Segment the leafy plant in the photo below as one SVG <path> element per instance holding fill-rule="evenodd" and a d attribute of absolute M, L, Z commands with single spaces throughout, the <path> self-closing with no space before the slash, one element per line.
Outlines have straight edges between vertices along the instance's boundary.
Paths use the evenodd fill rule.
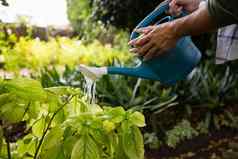
<path fill-rule="evenodd" d="M 95 41 L 89 44 L 82 44 L 80 40 L 65 38 L 59 38 L 55 39 L 51 38 L 48 42 L 41 41 L 37 39 L 30 39 L 22 37 L 14 46 L 14 47 L 10 49 L 6 49 L 2 51 L 3 57 L 4 55 L 5 63 L 4 68 L 10 71 L 18 72 L 20 70 L 24 68 L 31 70 L 39 72 L 39 70 L 45 67 L 53 66 L 57 67 L 65 65 L 70 65 L 68 66 L 73 67 L 79 64 L 94 65 L 98 65 L 103 66 L 109 63 L 113 63 L 113 61 L 117 61 L 123 65 L 131 61 L 131 54 L 123 50 L 121 52 L 119 48 L 113 48 L 109 45 L 103 44 L 98 41 Z"/>
<path fill-rule="evenodd" d="M 184 120 L 179 123 L 172 129 L 168 131 L 167 132 L 167 142 L 168 146 L 175 148 L 177 144 L 186 139 L 191 139 L 193 137 L 198 135 L 198 133 L 191 125 L 189 121 L 185 120 Z"/>
<path fill-rule="evenodd" d="M 145 133 L 144 136 L 144 143 L 146 146 L 147 144 L 149 148 L 152 149 L 159 149 L 161 145 L 160 141 L 155 133 L 154 132 L 152 133 Z"/>
<path fill-rule="evenodd" d="M 141 19 L 142 19 L 158 5 L 161 1 L 152 0 L 149 4 L 148 1 L 142 0 L 138 1 L 126 0 L 123 1 L 117 0 L 112 1 L 108 0 L 91 0 L 92 4 L 92 6 L 91 7 L 94 19 L 99 20 L 100 20 L 106 24 L 111 24 L 117 27 L 118 28 L 128 28 L 132 30 L 137 24 Z M 132 15 L 133 16 L 128 16 L 128 15 Z"/>
<path fill-rule="evenodd" d="M 66 65 L 63 71 L 64 72 L 61 72 L 54 67 L 53 68 L 49 68 L 45 67 L 45 68 L 41 70 L 40 78 L 42 86 L 45 88 L 49 87 L 62 86 L 68 86 L 80 88 L 83 88 L 84 78 L 82 74 L 74 68 L 72 68 L 67 65 Z"/>
<path fill-rule="evenodd" d="M 223 105 L 226 98 L 230 95 L 232 88 L 234 88 L 235 84 L 236 78 L 235 74 L 231 71 L 229 66 L 224 66 L 223 70 L 219 67 L 216 68 L 213 64 L 209 63 L 205 63 L 202 67 L 196 69 L 193 76 L 193 77 L 186 83 L 190 85 L 181 85 L 184 87 L 186 86 L 190 90 L 183 96 L 187 96 L 188 100 L 193 101 L 193 104 L 201 104 L 206 103 L 206 106 L 210 108 L 211 109 L 216 108 Z M 186 90 L 183 89 L 184 93 Z"/>
<path fill-rule="evenodd" d="M 38 81 L 27 79 L 19 78 L 7 81 L 1 81 L 0 86 L 0 98 L 1 108 L 0 106 L 1 120 L 0 129 L 2 133 L 1 140 L 3 144 L 2 148 L 7 150 L 7 154 L 0 154 L 4 156 L 8 155 L 9 158 L 16 153 L 16 158 L 48 158 L 49 156 L 54 159 L 64 158 L 79 159 L 90 159 L 94 158 L 99 159 L 123 158 L 134 159 L 144 159 L 144 150 L 143 137 L 138 127 L 145 127 L 145 121 L 144 117 L 141 113 L 130 110 L 126 111 L 121 107 L 112 108 L 108 107 L 101 108 L 97 105 L 89 105 L 84 99 L 83 95 L 79 89 L 67 87 L 57 87 L 43 88 Z M 13 146 L 14 142 L 18 145 Z"/>

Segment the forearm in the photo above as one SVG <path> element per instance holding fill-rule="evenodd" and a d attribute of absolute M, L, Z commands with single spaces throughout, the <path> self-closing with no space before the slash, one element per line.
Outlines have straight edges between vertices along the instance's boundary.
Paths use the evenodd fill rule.
<path fill-rule="evenodd" d="M 206 4 L 202 4 L 196 11 L 189 15 L 171 22 L 171 24 L 173 27 L 175 32 L 179 37 L 189 35 L 198 35 L 202 33 L 210 31 L 216 29 L 217 27 L 215 24 L 215 23 L 210 15 Z"/>

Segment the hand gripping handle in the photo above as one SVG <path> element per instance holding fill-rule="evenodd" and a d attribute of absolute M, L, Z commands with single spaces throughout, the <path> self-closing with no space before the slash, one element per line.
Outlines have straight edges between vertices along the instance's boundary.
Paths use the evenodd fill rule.
<path fill-rule="evenodd" d="M 169 1 L 167 0 L 163 2 L 158 6 L 158 7 L 147 16 L 136 26 L 135 30 L 143 27 L 146 27 L 152 24 L 158 17 L 159 16 L 160 16 L 165 12 L 168 10 L 169 10 Z M 130 40 L 132 40 L 138 37 L 139 35 L 139 33 L 138 33 L 134 31 L 133 31 L 131 35 Z"/>
<path fill-rule="evenodd" d="M 154 11 L 153 11 L 147 16 L 138 24 L 134 30 L 141 28 L 146 27 L 153 24 L 157 18 L 163 14 L 167 11 L 169 10 L 169 6 L 170 0 L 166 0 L 156 7 Z M 166 21 L 170 21 L 174 19 L 175 18 L 171 16 L 167 16 L 163 18 L 156 23 L 157 25 L 162 23 Z M 130 40 L 132 40 L 138 37 L 139 35 L 139 33 L 138 33 L 134 31 L 133 31 L 131 35 Z M 181 15 L 177 18 L 182 17 L 187 15 L 186 11 L 183 10 L 181 14 Z"/>

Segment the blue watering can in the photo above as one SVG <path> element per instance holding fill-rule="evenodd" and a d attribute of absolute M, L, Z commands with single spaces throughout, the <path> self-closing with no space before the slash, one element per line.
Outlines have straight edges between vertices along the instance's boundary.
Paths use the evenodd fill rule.
<path fill-rule="evenodd" d="M 174 84 L 178 81 L 186 79 L 189 74 L 196 66 L 199 62 L 201 58 L 201 54 L 197 47 L 193 43 L 190 37 L 186 36 L 187 37 L 183 37 L 177 42 L 176 47 L 170 50 L 165 54 L 159 57 L 156 57 L 150 60 L 146 61 L 142 61 L 138 67 L 134 68 L 110 67 L 97 68 L 93 68 L 82 66 L 81 67 L 82 72 L 87 72 L 87 74 L 95 75 L 96 76 L 106 74 L 117 74 L 137 77 L 147 79 L 160 81 L 161 83 L 168 84 Z M 169 8 L 169 2 L 167 1 L 162 3 L 152 12 L 140 23 L 137 25 L 136 29 L 154 24 L 154 22 L 161 16 L 166 14 L 164 14 Z M 156 24 L 159 25 L 164 22 L 167 22 L 173 20 L 173 17 L 165 15 L 167 16 L 161 18 Z M 132 32 L 130 40 L 132 40 L 138 37 L 140 35 L 136 32 Z"/>

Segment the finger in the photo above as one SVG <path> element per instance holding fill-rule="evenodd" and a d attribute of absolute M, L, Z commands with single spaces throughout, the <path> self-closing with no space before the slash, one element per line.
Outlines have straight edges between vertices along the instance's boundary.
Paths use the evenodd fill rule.
<path fill-rule="evenodd" d="M 149 42 L 147 43 L 138 50 L 138 54 L 141 56 L 143 56 L 154 46 L 153 43 Z"/>
<path fill-rule="evenodd" d="M 149 41 L 150 41 L 150 36 L 147 35 L 130 41 L 129 42 L 128 44 L 134 47 L 141 47 L 142 46 Z"/>
<path fill-rule="evenodd" d="M 154 26 L 150 26 L 146 27 L 137 29 L 135 29 L 135 33 L 136 32 L 143 34 L 147 34 L 153 30 L 154 28 Z"/>
<path fill-rule="evenodd" d="M 138 53 L 139 48 L 138 50 L 138 48 L 133 48 L 129 50 L 130 52 L 134 53 Z"/>
<path fill-rule="evenodd" d="M 151 37 L 148 35 L 146 35 L 144 36 L 139 39 L 135 41 L 133 46 L 136 47 L 140 47 L 144 45 L 148 42 L 150 41 Z"/>
<path fill-rule="evenodd" d="M 155 56 L 155 55 L 158 51 L 159 49 L 156 47 L 152 47 L 154 48 L 151 48 L 145 56 L 144 55 L 143 61 L 147 61 L 151 59 L 151 58 Z"/>
<path fill-rule="evenodd" d="M 143 36 L 143 35 L 140 36 L 134 39 L 129 41 L 128 44 L 129 45 L 133 46 L 134 48 L 135 46 L 137 41 L 141 39 Z"/>
<path fill-rule="evenodd" d="M 155 26 L 151 26 L 147 27 L 143 29 L 144 28 L 134 30 L 138 32 L 143 32 L 143 35 L 139 36 L 139 37 L 128 42 L 128 46 L 129 45 L 136 47 L 140 46 L 144 44 L 148 41 L 150 40 L 149 33 L 155 29 Z M 147 35 L 148 35 L 149 36 L 145 36 Z"/>
<path fill-rule="evenodd" d="M 139 38 L 135 39 L 129 41 L 128 44 L 129 45 L 134 46 L 136 42 L 136 40 L 139 40 L 137 39 Z"/>

